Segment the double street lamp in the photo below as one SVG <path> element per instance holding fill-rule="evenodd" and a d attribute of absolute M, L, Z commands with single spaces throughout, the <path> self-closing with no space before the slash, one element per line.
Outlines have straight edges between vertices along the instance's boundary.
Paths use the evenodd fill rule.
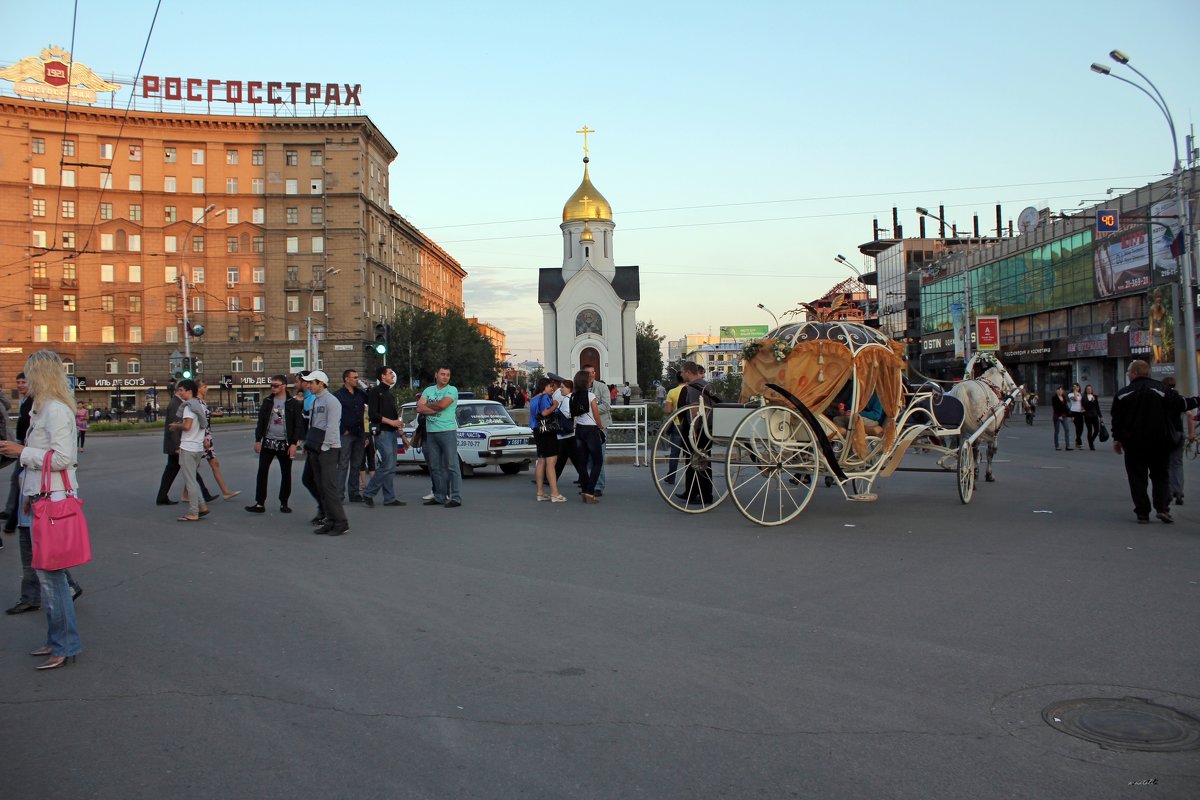
<path fill-rule="evenodd" d="M 1148 97 L 1162 113 L 1169 127 L 1174 157 L 1172 172 L 1174 177 L 1177 225 L 1182 228 L 1183 253 L 1179 268 L 1180 299 L 1179 305 L 1184 324 L 1184 347 L 1176 340 L 1176 369 L 1180 386 L 1185 386 L 1189 396 L 1198 394 L 1196 359 L 1195 307 L 1192 292 L 1192 280 L 1194 253 L 1192 242 L 1192 226 L 1184 194 L 1183 167 L 1180 158 L 1175 125 L 1172 115 L 1162 94 L 1148 77 L 1131 65 L 1129 57 L 1119 50 L 1113 50 L 1108 54 L 1112 60 L 1129 69 L 1145 82 L 1149 89 L 1139 83 L 1114 74 L 1109 67 L 1098 63 L 1091 64 L 1091 71 L 1118 80 L 1136 88 Z"/>

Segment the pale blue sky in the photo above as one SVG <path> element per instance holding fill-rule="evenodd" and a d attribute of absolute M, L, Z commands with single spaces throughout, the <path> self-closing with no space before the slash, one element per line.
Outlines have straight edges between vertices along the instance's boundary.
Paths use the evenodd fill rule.
<path fill-rule="evenodd" d="M 870 239 L 872 218 L 888 226 L 894 204 L 909 236 L 918 230 L 913 206 L 947 206 L 947 217 L 966 228 L 975 212 L 989 228 L 998 202 L 1007 221 L 1028 205 L 1071 208 L 1113 186 L 1138 186 L 1171 169 L 1167 124 L 1146 96 L 1089 70 L 1117 47 L 1154 80 L 1170 105 L 1182 135 L 1200 110 L 1194 0 L 950 3 L 857 2 L 817 8 L 805 3 L 617 2 L 582 4 L 225 2 L 187 3 L 163 2 L 143 73 L 218 78 L 362 83 L 362 107 L 400 152 L 391 170 L 392 204 L 459 260 L 470 273 L 464 293 L 468 311 L 504 328 L 517 358 L 541 357 L 541 316 L 536 301 L 537 269 L 561 264 L 560 214 L 581 176 L 579 126 L 591 126 L 592 179 L 614 208 L 616 263 L 641 265 L 640 317 L 672 336 L 770 320 L 754 306 L 761 301 L 779 314 L 852 274 L 832 261 L 837 252 L 862 265 L 856 246 Z M 134 75 L 155 3 L 80 1 L 74 56 L 103 74 Z M 53 43 L 70 48 L 72 3 L 47 0 L 7 14 L 0 35 L 0 63 L 11 63 Z"/>

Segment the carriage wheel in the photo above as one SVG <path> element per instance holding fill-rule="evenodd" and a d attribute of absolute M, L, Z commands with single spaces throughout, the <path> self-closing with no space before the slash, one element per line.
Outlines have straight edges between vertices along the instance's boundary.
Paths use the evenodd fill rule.
<path fill-rule="evenodd" d="M 719 505 L 728 496 L 728 485 L 725 476 L 727 448 L 726 442 L 712 440 L 701 416 L 691 419 L 694 408 L 684 407 L 665 417 L 655 440 L 651 463 L 655 485 L 661 497 L 675 509 L 692 514 L 704 513 Z"/>
<path fill-rule="evenodd" d="M 795 409 L 779 406 L 768 406 L 753 411 L 735 429 L 730 445 L 727 469 L 730 492 L 735 503 L 744 516 L 761 525 L 770 526 L 780 525 L 796 517 L 806 506 L 814 493 L 820 469 L 821 457 L 815 434 L 803 417 Z"/>
<path fill-rule="evenodd" d="M 972 498 L 976 479 L 978 454 L 970 441 L 964 440 L 959 448 L 958 457 L 958 491 L 960 499 L 963 504 L 968 504 Z"/>

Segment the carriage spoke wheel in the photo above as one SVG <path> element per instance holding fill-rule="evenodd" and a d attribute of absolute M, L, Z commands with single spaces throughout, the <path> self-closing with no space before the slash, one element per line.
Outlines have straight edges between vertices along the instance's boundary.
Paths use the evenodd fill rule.
<path fill-rule="evenodd" d="M 958 475 L 958 491 L 960 499 L 963 504 L 968 504 L 973 496 L 978 468 L 978 454 L 972 442 L 964 440 L 959 447 L 957 471 Z"/>
<path fill-rule="evenodd" d="M 693 418 L 696 408 L 684 407 L 665 417 L 654 443 L 651 464 L 655 487 L 662 498 L 675 509 L 692 514 L 704 513 L 719 505 L 729 495 L 725 472 L 727 446 L 725 442 L 711 439 L 705 419 L 699 413 Z"/>
<path fill-rule="evenodd" d="M 727 466 L 729 489 L 735 503 L 744 516 L 761 525 L 776 526 L 795 518 L 811 500 L 817 484 L 821 460 L 820 453 L 813 430 L 801 415 L 792 408 L 769 406 L 752 411 L 735 429 L 730 445 Z"/>

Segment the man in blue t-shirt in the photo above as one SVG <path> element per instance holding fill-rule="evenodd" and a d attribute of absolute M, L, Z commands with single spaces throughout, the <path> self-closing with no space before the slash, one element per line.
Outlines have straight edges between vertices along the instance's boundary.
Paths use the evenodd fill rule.
<path fill-rule="evenodd" d="M 422 392 L 417 404 L 417 412 L 426 417 L 426 430 L 424 446 L 424 456 L 431 473 L 434 493 L 433 499 L 424 501 L 425 505 L 441 504 L 448 508 L 461 507 L 461 475 L 457 450 L 457 411 L 458 389 L 450 384 L 451 371 L 448 366 L 440 366 L 435 373 L 436 385 L 428 387 Z"/>

